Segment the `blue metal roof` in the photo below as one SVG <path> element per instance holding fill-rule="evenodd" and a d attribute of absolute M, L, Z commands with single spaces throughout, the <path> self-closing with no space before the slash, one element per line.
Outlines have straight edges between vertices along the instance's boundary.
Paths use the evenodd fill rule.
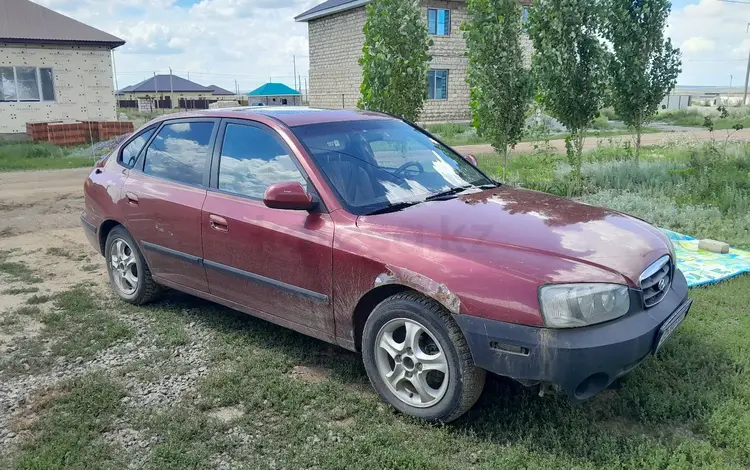
<path fill-rule="evenodd" d="M 262 97 L 269 96 L 286 96 L 301 95 L 301 93 L 281 83 L 267 83 L 256 89 L 248 93 L 248 96 Z"/>

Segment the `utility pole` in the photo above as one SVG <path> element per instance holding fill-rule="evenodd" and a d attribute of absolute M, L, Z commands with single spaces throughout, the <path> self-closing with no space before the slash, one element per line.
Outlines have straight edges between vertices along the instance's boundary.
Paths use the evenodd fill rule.
<path fill-rule="evenodd" d="M 305 85 L 304 89 L 305 97 L 307 104 L 309 107 L 309 103 L 308 86 L 307 77 L 305 77 Z"/>
<path fill-rule="evenodd" d="M 158 100 L 159 102 L 158 91 L 156 75 L 156 72 L 154 72 L 154 87 L 156 103 L 156 107 L 157 111 L 159 109 L 159 105 Z"/>
<path fill-rule="evenodd" d="M 730 94 L 731 92 L 733 78 L 733 76 L 731 73 L 730 76 L 730 84 L 729 82 Z"/>
<path fill-rule="evenodd" d="M 293 55 L 293 59 L 294 75 L 294 86 L 295 90 L 298 90 L 297 85 L 297 81 L 296 62 L 296 57 L 297 56 Z"/>
<path fill-rule="evenodd" d="M 239 89 L 237 80 L 236 79 L 234 80 L 235 86 L 236 96 L 239 101 Z"/>
<path fill-rule="evenodd" d="M 748 57 L 748 61 L 746 73 L 744 92 L 742 104 L 743 106 L 747 104 L 748 84 L 748 82 L 750 78 L 750 53 L 749 51 Z M 747 23 L 746 34 L 750 29 L 750 23 Z"/>
<path fill-rule="evenodd" d="M 171 67 L 169 67 L 170 77 L 170 108 L 174 109 L 174 103 L 173 88 L 172 71 Z"/>

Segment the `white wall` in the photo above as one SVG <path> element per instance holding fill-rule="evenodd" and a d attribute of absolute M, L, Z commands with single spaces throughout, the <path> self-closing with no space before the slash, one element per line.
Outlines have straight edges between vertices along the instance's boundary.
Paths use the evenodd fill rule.
<path fill-rule="evenodd" d="M 35 122 L 61 120 L 116 120 L 115 102 L 110 49 L 104 47 L 47 45 L 32 45 L 0 43 L 0 67 L 14 66 L 51 67 L 53 71 L 55 92 L 55 102 L 0 102 L 0 133 L 26 133 L 26 122 Z"/>

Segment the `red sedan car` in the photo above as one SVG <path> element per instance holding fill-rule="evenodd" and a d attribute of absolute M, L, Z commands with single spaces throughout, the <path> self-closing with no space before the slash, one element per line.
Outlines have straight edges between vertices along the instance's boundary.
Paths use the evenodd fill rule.
<path fill-rule="evenodd" d="M 139 305 L 155 299 L 162 285 L 202 297 L 354 351 L 360 351 L 371 382 L 381 396 L 400 411 L 423 419 L 446 422 L 457 418 L 474 404 L 483 389 L 486 371 L 516 379 L 525 385 L 557 390 L 575 401 L 588 399 L 657 351 L 686 315 L 690 305 L 685 278 L 675 266 L 671 244 L 659 230 L 634 217 L 542 193 L 500 185 L 477 168 L 472 157 L 462 157 L 422 129 L 398 119 L 377 113 L 296 108 L 240 108 L 165 116 L 148 123 L 93 169 L 85 184 L 85 211 L 81 219 L 91 243 L 105 256 L 113 288 L 122 299 Z"/>

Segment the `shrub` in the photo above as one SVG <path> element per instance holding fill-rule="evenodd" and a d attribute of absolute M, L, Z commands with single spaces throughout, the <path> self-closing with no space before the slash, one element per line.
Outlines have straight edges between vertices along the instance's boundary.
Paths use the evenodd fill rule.
<path fill-rule="evenodd" d="M 725 241 L 739 248 L 750 249 L 750 212 L 725 214 L 717 208 L 700 205 L 676 205 L 672 199 L 656 190 L 645 190 L 621 192 L 606 190 L 583 196 L 581 200 L 592 205 L 603 206 L 624 212 L 643 219 L 656 226 L 691 235 L 697 238 L 710 238 Z"/>

